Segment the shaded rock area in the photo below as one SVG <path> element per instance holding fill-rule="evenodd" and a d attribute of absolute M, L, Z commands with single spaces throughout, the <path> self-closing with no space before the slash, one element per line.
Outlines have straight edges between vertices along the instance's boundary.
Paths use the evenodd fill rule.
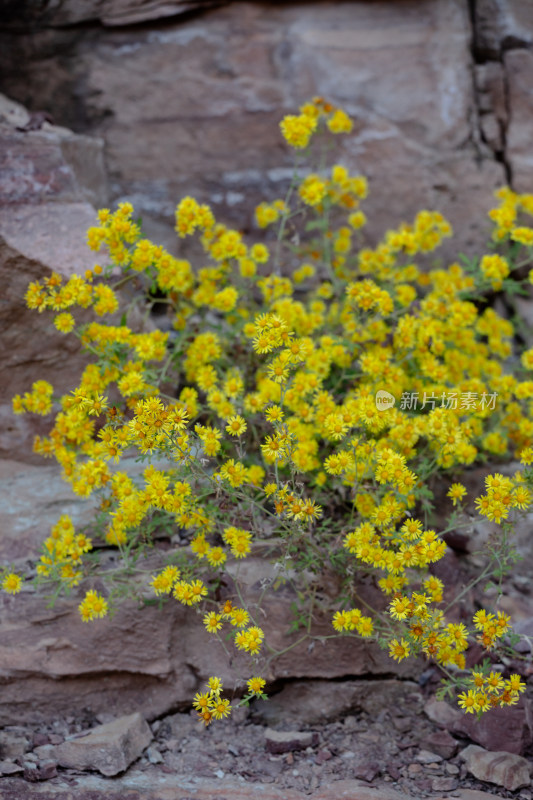
<path fill-rule="evenodd" d="M 81 23 L 98 22 L 105 26 L 130 25 L 155 19 L 163 19 L 226 4 L 227 0 L 115 0 L 111 2 L 104 0 L 60 0 L 51 4 L 43 4 L 35 0 L 27 0 L 23 3 L 7 0 L 6 5 L 9 10 L 9 27 L 16 29 L 20 26 L 44 26 L 59 27 Z"/>
<path fill-rule="evenodd" d="M 508 179 L 517 192 L 531 192 L 533 184 L 533 161 L 527 131 L 531 129 L 531 116 L 533 112 L 533 94 L 532 85 L 533 65 L 531 49 L 533 45 L 533 9 L 530 3 L 519 0 L 476 0 L 472 5 L 473 37 L 473 54 L 477 64 L 477 74 L 482 83 L 489 76 L 488 95 L 490 99 L 489 107 L 478 94 L 482 138 L 495 153 L 505 166 Z"/>

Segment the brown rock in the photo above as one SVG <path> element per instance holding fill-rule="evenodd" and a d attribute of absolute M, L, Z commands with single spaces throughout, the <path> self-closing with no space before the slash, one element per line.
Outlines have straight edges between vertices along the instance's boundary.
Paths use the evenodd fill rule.
<path fill-rule="evenodd" d="M 453 707 L 446 702 L 434 699 L 430 699 L 424 706 L 424 712 L 428 718 L 439 725 L 444 728 L 453 729 L 455 725 L 463 716 L 459 710 Z"/>
<path fill-rule="evenodd" d="M 142 716 L 137 712 L 129 716 L 122 717 L 110 723 L 96 727 L 85 734 L 70 738 L 55 748 L 56 761 L 62 766 L 80 770 L 97 770 L 107 776 L 113 776 L 125 771 L 131 763 L 137 759 L 152 740 L 150 728 Z"/>
<path fill-rule="evenodd" d="M 84 22 L 97 21 L 108 26 L 136 24 L 145 21 L 167 18 L 217 5 L 217 0 L 153 0 L 149 3 L 142 0 L 117 0 L 107 1 L 103 4 L 98 0 L 89 0 L 81 3 L 76 0 L 67 0 L 51 7 L 42 7 L 37 4 L 30 6 L 23 18 L 26 25 L 30 21 L 35 26 L 56 26 L 73 25 Z M 16 6 L 8 23 L 15 24 L 19 18 Z"/>
<path fill-rule="evenodd" d="M 502 63 L 499 61 L 489 61 L 482 64 L 476 64 L 475 69 L 475 76 L 478 106 L 480 113 L 493 113 L 502 125 L 506 126 L 508 119 L 508 112 L 505 81 L 505 75 Z"/>
<path fill-rule="evenodd" d="M 53 609 L 45 609 L 42 598 L 28 588 L 16 597 L 2 596 L 3 613 L 0 624 L 0 666 L 3 678 L 0 724 L 47 721 L 51 706 L 59 713 L 74 714 L 81 706 L 96 714 L 104 712 L 120 716 L 134 707 L 152 719 L 180 703 L 189 704 L 200 679 L 205 681 L 212 672 L 213 663 L 220 663 L 219 676 L 230 686 L 238 671 L 246 676 L 250 666 L 243 658 L 230 667 L 220 646 L 206 635 L 196 616 L 172 601 L 160 609 L 152 606 L 141 610 L 133 603 L 120 606 L 115 616 L 86 626 L 81 622 L 77 608 L 85 588 L 81 587 L 72 597 L 58 599 Z M 57 508 L 72 513 L 77 525 L 84 519 L 84 506 L 70 500 L 54 468 L 28 468 L 28 473 L 14 471 L 0 486 L 6 492 L 0 504 L 0 521 L 3 525 L 2 556 L 7 562 L 22 556 L 25 548 L 34 554 L 57 516 Z M 347 674 L 391 671 L 395 666 L 384 653 L 341 638 L 309 653 L 307 646 L 294 649 L 294 656 L 272 665 L 273 675 L 288 677 L 341 677 Z M 383 708 L 385 703 L 407 704 L 411 708 L 410 696 L 418 697 L 416 684 L 392 680 L 388 682 L 365 682 L 347 689 L 355 692 L 356 703 L 368 708 Z M 285 634 L 279 620 L 286 620 L 294 595 L 284 588 L 264 598 L 266 639 L 279 645 Z M 336 692 L 323 706 L 331 712 L 346 702 L 346 691 L 340 683 Z M 265 560 L 253 557 L 242 576 L 260 576 Z M 261 591 L 261 584 L 252 579 L 245 590 L 251 604 Z M 316 700 L 306 687 L 306 715 L 316 714 Z M 331 622 L 326 615 L 314 630 L 329 634 Z M 319 681 L 311 689 L 328 697 L 327 681 Z M 145 567 L 148 573 L 156 568 L 156 562 L 147 561 Z M 407 665 L 416 674 L 417 663 Z M 277 711 L 284 720 L 284 710 L 281 705 Z M 295 700 L 296 715 L 301 700 Z M 31 504 L 32 515 L 26 514 Z"/>
<path fill-rule="evenodd" d="M 474 7 L 474 41 L 476 49 L 480 55 L 496 58 L 500 55 L 502 51 L 513 47 L 530 45 L 533 41 L 533 12 L 530 5 L 519 0 L 478 0 Z"/>
<path fill-rule="evenodd" d="M 95 256 L 85 245 L 86 229 L 95 223 L 95 211 L 89 203 L 103 204 L 106 194 L 102 140 L 75 134 L 68 130 L 45 124 L 43 130 L 22 133 L 15 128 L 27 113 L 25 109 L 0 95 L 0 273 L 3 289 L 3 300 L 0 310 L 0 368 L 3 378 L 0 388 L 0 455 L 10 457 L 15 449 L 19 459 L 36 460 L 30 451 L 34 434 L 48 432 L 50 421 L 34 415 L 13 416 L 11 405 L 12 395 L 30 390 L 33 382 L 40 378 L 49 380 L 59 394 L 72 387 L 87 359 L 80 355 L 78 340 L 54 330 L 51 313 L 39 314 L 26 308 L 24 297 L 29 281 L 43 279 L 54 271 L 66 277 L 94 266 Z M 80 319 L 79 309 L 74 316 Z"/>
<path fill-rule="evenodd" d="M 39 746 L 34 748 L 33 753 L 38 758 L 40 762 L 48 760 L 52 757 L 55 751 L 54 745 L 50 744 Z"/>
<path fill-rule="evenodd" d="M 533 160 L 528 133 L 531 129 L 533 118 L 533 53 L 525 50 L 513 50 L 505 53 L 504 62 L 507 79 L 511 114 L 507 131 L 507 137 L 506 156 L 511 166 L 513 174 L 513 188 L 519 192 L 530 192 L 533 184 Z"/>
<path fill-rule="evenodd" d="M 318 739 L 317 734 L 312 732 L 290 731 L 279 731 L 268 728 L 265 731 L 265 747 L 267 752 L 274 754 L 279 754 L 304 749 L 312 746 L 317 743 Z"/>
<path fill-rule="evenodd" d="M 458 743 L 445 729 L 431 734 L 424 740 L 425 747 L 432 752 L 436 753 L 444 759 L 448 759 L 453 757 L 457 751 L 458 747 Z"/>
<path fill-rule="evenodd" d="M 29 122 L 31 115 L 23 106 L 0 93 L 0 206 L 28 205 L 35 206 L 50 202 L 72 203 L 87 202 L 97 206 L 106 203 L 107 187 L 103 155 L 103 140 L 96 137 L 77 134 L 68 129 L 45 122 L 39 126 L 26 125 L 27 130 L 23 131 L 24 124 Z"/>
<path fill-rule="evenodd" d="M 422 764 L 435 764 L 443 760 L 442 756 L 424 749 L 419 752 L 416 756 L 416 761 Z"/>
<path fill-rule="evenodd" d="M 459 788 L 453 791 L 453 800 L 494 800 L 494 794 L 490 792 L 486 792 L 474 789 L 461 789 Z M 447 794 L 445 798 L 434 798 L 434 800 L 451 800 L 450 796 Z"/>
<path fill-rule="evenodd" d="M 431 784 L 432 791 L 437 792 L 448 792 L 453 791 L 457 788 L 458 784 L 457 779 L 449 777 L 437 777 L 432 779 Z"/>
<path fill-rule="evenodd" d="M 503 127 L 494 113 L 488 113 L 481 116 L 480 122 L 484 141 L 497 153 L 502 152 L 504 147 L 504 138 Z"/>
<path fill-rule="evenodd" d="M 0 763 L 0 775 L 10 775 L 18 773 L 23 771 L 24 768 L 12 761 L 2 760 Z"/>
<path fill-rule="evenodd" d="M 38 765 L 39 775 L 40 780 L 44 781 L 49 780 L 57 776 L 57 762 L 52 759 L 48 760 L 40 761 Z"/>
<path fill-rule="evenodd" d="M 278 127 L 280 117 L 317 92 L 346 107 L 355 119 L 354 135 L 339 142 L 339 158 L 353 170 L 370 174 L 371 194 L 365 205 L 371 241 L 382 235 L 384 228 L 410 219 L 422 207 L 439 208 L 457 225 L 457 241 L 442 253 L 474 252 L 487 229 L 485 216 L 494 186 L 505 181 L 504 169 L 488 155 L 482 162 L 471 140 L 470 110 L 474 104 L 471 76 L 470 24 L 466 5 L 448 0 L 407 0 L 401 4 L 383 1 L 376 3 L 259 4 L 248 2 L 228 4 L 190 20 L 169 22 L 163 29 L 133 28 L 112 34 L 105 30 L 48 32 L 46 40 L 30 33 L 6 44 L 9 63 L 23 52 L 24 71 L 10 69 L 4 83 L 13 96 L 35 98 L 35 106 L 58 111 L 65 122 L 99 134 L 106 140 L 106 159 L 114 181 L 114 197 L 131 198 L 147 230 L 166 245 L 176 248 L 172 217 L 176 202 L 186 193 L 212 203 L 218 216 L 241 229 L 252 229 L 252 207 L 261 200 L 281 196 L 290 182 L 292 157 L 282 145 Z M 183 4 L 118 0 L 103 4 L 65 2 L 51 15 L 94 14 L 109 23 L 176 12 Z M 49 51 L 61 40 L 62 65 L 50 64 Z M 180 82 L 175 82 L 175 60 L 180 60 Z"/>
<path fill-rule="evenodd" d="M 4 731 L 0 731 L 0 758 L 15 758 L 24 755 L 28 749 L 29 743 L 27 736 L 23 733 L 19 733 L 15 731 L 6 730 Z"/>
<path fill-rule="evenodd" d="M 32 782 L 36 782 L 40 780 L 40 775 L 39 773 L 38 764 L 30 761 L 24 761 L 22 767 L 23 765 L 23 776 L 25 781 Z"/>
<path fill-rule="evenodd" d="M 355 797 L 358 800 L 406 800 L 407 796 L 400 792 L 384 787 L 376 788 L 368 786 L 356 780 L 339 780 L 322 787 L 312 796 L 312 800 L 354 800 Z"/>
<path fill-rule="evenodd" d="M 522 699 L 519 706 L 491 709 L 478 720 L 473 715 L 461 714 L 451 729 L 454 732 L 466 735 L 475 742 L 490 751 L 504 751 L 519 755 L 525 752 L 533 740 L 532 731 L 530 725 L 531 714 L 526 711 L 525 704 L 530 702 Z"/>
<path fill-rule="evenodd" d="M 75 496 L 69 486 L 61 480 L 57 466 L 36 466 L 0 459 L 0 527 L 2 534 L 0 541 L 0 556 L 6 563 L 33 558 L 39 553 L 44 540 L 49 534 L 51 526 L 56 523 L 59 515 L 58 509 L 71 516 L 76 527 L 89 523 L 92 518 L 96 503 Z M 2 738 L 0 733 L 0 753 L 3 747 Z"/>
<path fill-rule="evenodd" d="M 381 768 L 378 762 L 374 761 L 370 761 L 362 764 L 355 765 L 352 771 L 353 777 L 365 781 L 369 783 L 373 781 L 376 776 L 381 773 Z"/>
<path fill-rule="evenodd" d="M 490 782 L 503 787 L 511 791 L 530 785 L 530 764 L 525 758 L 505 752 L 489 752 L 475 745 L 470 745 L 459 754 L 465 762 L 468 771 L 477 779 Z"/>
<path fill-rule="evenodd" d="M 24 296 L 29 282 L 50 274 L 53 268 L 59 272 L 68 260 L 71 273 L 74 265 L 86 267 L 90 260 L 84 255 L 85 265 L 78 255 L 84 250 L 83 237 L 87 224 L 93 224 L 94 214 L 87 204 L 56 204 L 50 212 L 44 208 L 20 206 L 15 209 L 2 209 L 0 216 L 0 274 L 4 280 L 3 302 L 0 311 L 0 334 L 2 341 L 0 364 L 3 380 L 0 389 L 0 455 L 11 459 L 16 451 L 17 458 L 36 461 L 37 457 L 32 455 L 31 446 L 35 434 L 48 432 L 51 426 L 51 419 L 34 415 L 14 416 L 12 409 L 12 395 L 31 390 L 32 383 L 39 379 L 49 380 L 59 393 L 71 389 L 87 359 L 80 354 L 78 341 L 55 330 L 48 315 L 43 315 L 27 309 L 24 302 Z M 22 245 L 20 240 L 28 222 L 27 245 Z M 64 236 L 57 236 L 57 229 L 64 226 Z M 44 240 L 35 230 L 42 225 Z M 23 250 L 33 250 L 35 258 L 25 254 Z M 42 249 L 39 257 L 39 245 Z"/>

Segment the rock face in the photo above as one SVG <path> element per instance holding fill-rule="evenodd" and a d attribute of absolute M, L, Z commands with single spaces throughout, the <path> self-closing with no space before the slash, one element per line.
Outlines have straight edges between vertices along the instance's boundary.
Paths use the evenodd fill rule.
<path fill-rule="evenodd" d="M 98 139 L 77 135 L 44 121 L 38 129 L 27 128 L 31 117 L 24 108 L 0 95 L 0 273 L 3 289 L 0 311 L 0 371 L 2 375 L 0 387 L 0 456 L 11 458 L 15 451 L 19 460 L 35 460 L 31 453 L 31 443 L 34 435 L 48 430 L 50 426 L 39 417 L 13 417 L 10 402 L 14 394 L 30 390 L 36 379 L 48 379 L 59 393 L 71 387 L 86 360 L 79 354 L 78 342 L 52 328 L 50 314 L 41 315 L 26 308 L 23 298 L 29 282 L 49 276 L 53 270 L 64 276 L 83 271 L 94 265 L 94 254 L 85 246 L 85 231 L 95 222 L 95 212 L 90 203 L 101 204 L 105 195 L 102 142 Z"/>
<path fill-rule="evenodd" d="M 218 217 L 248 232 L 253 230 L 252 208 L 261 200 L 285 195 L 292 172 L 292 156 L 283 145 L 278 126 L 280 118 L 317 93 L 345 107 L 355 119 L 354 133 L 340 146 L 339 159 L 370 178 L 370 197 L 364 207 L 371 222 L 368 241 L 375 241 L 386 228 L 410 219 L 422 206 L 441 210 L 457 228 L 457 242 L 449 246 L 445 256 L 456 258 L 458 252 L 474 252 L 485 241 L 492 189 L 506 181 L 505 169 L 481 138 L 471 77 L 472 65 L 470 20 L 466 0 L 419 0 L 342 3 L 328 2 L 266 4 L 250 2 L 193 5 L 206 13 L 168 20 L 167 16 L 191 5 L 177 2 L 140 4 L 137 0 L 78 3 L 56 3 L 46 18 L 47 29 L 21 34 L 6 41 L 5 90 L 33 107 L 51 110 L 65 125 L 104 138 L 113 199 L 129 197 L 139 212 L 148 233 L 173 249 L 177 248 L 171 222 L 176 202 L 187 193 L 211 203 Z M 100 19 L 107 26 L 115 20 L 134 21 L 128 14 L 144 15 L 144 25 L 127 29 L 75 27 L 83 20 Z M 25 76 L 13 68 L 13 48 L 24 55 Z"/>
<path fill-rule="evenodd" d="M 506 165 L 508 177 L 512 183 L 513 188 L 520 192 L 531 192 L 533 188 L 533 161 L 528 133 L 531 129 L 533 114 L 533 59 L 530 51 L 533 41 L 533 6 L 520 0 L 479 0 L 474 5 L 474 52 L 483 64 L 480 69 L 491 74 L 492 87 L 488 90 L 492 97 L 491 115 L 487 116 L 487 109 L 481 108 L 481 126 L 483 138 L 496 153 L 499 146 L 501 159 Z"/>
<path fill-rule="evenodd" d="M 180 703 L 189 704 L 193 695 L 214 671 L 229 687 L 238 673 L 245 674 L 251 667 L 247 661 L 236 657 L 232 670 L 220 645 L 208 636 L 195 613 L 172 601 L 159 608 L 152 606 L 141 608 L 132 603 L 120 605 L 115 616 L 89 624 L 81 622 L 77 607 L 86 589 L 78 587 L 70 597 L 58 599 L 52 609 L 48 607 L 45 598 L 28 587 L 19 596 L 0 595 L 0 670 L 3 680 L 0 725 L 45 720 L 51 709 L 67 715 L 82 707 L 93 713 L 108 712 L 118 716 L 137 710 L 150 720 Z M 32 568 L 26 560 L 38 556 L 42 542 L 61 513 L 70 513 L 77 530 L 90 521 L 94 504 L 80 501 L 60 479 L 60 470 L 54 466 L 38 467 L 0 460 L 0 563 L 17 565 L 23 573 Z M 404 678 L 417 676 L 423 667 L 412 659 L 398 665 L 377 647 L 342 638 L 324 643 L 304 641 L 273 662 L 267 680 L 303 678 L 332 678 L 353 675 L 393 673 Z M 301 634 L 286 635 L 290 610 L 295 597 L 290 590 L 270 591 L 263 605 L 267 614 L 262 624 L 270 646 L 282 651 Z M 260 553 L 240 563 L 240 580 L 250 603 L 259 597 L 268 564 Z M 331 633 L 331 619 L 324 614 L 313 627 L 312 633 L 323 637 Z M 148 575 L 155 571 L 157 563 L 148 559 L 144 565 Z M 331 701 L 335 708 L 346 701 L 336 695 Z M 353 686 L 353 703 L 361 693 L 361 687 Z M 379 603 L 379 596 L 365 595 L 371 604 Z M 376 693 L 366 689 L 368 704 Z M 112 566 L 113 553 L 102 564 Z M 362 587 L 363 594 L 371 589 Z"/>
<path fill-rule="evenodd" d="M 179 704 L 190 704 L 191 698 L 216 667 L 216 672 L 229 687 L 239 671 L 243 675 L 251 665 L 237 658 L 232 671 L 221 648 L 206 632 L 195 614 L 172 601 L 160 609 L 153 606 L 141 608 L 131 603 L 120 606 L 115 616 L 88 625 L 81 622 L 77 609 L 86 587 L 78 587 L 70 597 L 58 599 L 52 608 L 47 607 L 47 599 L 28 586 L 16 597 L 0 594 L 0 671 L 2 675 L 2 700 L 0 725 L 46 720 L 52 707 L 55 714 L 71 714 L 82 708 L 92 713 L 128 714 L 134 707 L 151 720 Z M 60 470 L 56 465 L 36 466 L 0 459 L 0 564 L 12 564 L 23 573 L 30 573 L 43 541 L 60 514 L 69 513 L 78 531 L 91 521 L 95 503 L 77 498 L 60 478 Z M 304 641 L 277 659 L 265 676 L 269 680 L 303 678 L 333 678 L 356 675 L 394 673 L 401 677 L 416 677 L 423 667 L 412 660 L 398 665 L 372 644 L 359 644 L 350 639 Z M 264 605 L 266 616 L 262 623 L 269 645 L 282 651 L 301 634 L 285 635 L 294 593 L 284 588 L 270 594 Z M 240 579 L 249 602 L 254 603 L 262 591 L 262 578 L 276 578 L 276 572 L 264 573 L 269 564 L 259 555 L 240 564 Z M 331 619 L 325 614 L 317 620 L 311 632 L 318 637 L 331 634 Z M 347 697 L 341 693 L 328 704 L 338 712 L 345 710 Z M 369 587 L 360 591 L 373 606 L 379 599 Z M 347 706 L 361 698 L 361 686 L 354 686 Z M 377 692 L 365 688 L 365 703 L 369 704 Z M 154 572 L 157 564 L 147 561 L 144 565 L 148 575 Z M 102 563 L 112 565 L 113 553 Z M 128 471 L 143 466 L 128 464 Z"/>
<path fill-rule="evenodd" d="M 256 203 L 284 195 L 292 173 L 292 161 L 278 130 L 279 119 L 317 93 L 346 108 L 354 120 L 354 133 L 339 143 L 339 160 L 370 179 L 368 244 L 377 241 L 384 229 L 410 219 L 422 206 L 441 210 L 457 228 L 457 237 L 442 256 L 454 260 L 458 252 L 479 253 L 486 238 L 492 189 L 510 179 L 521 192 L 533 188 L 530 136 L 533 113 L 532 8 L 520 0 L 476 0 L 472 30 L 467 0 L 395 0 L 263 3 L 192 0 L 60 0 L 51 3 L 7 1 L 7 25 L 0 37 L 1 88 L 32 111 L 0 97 L 0 265 L 3 293 L 0 309 L 0 456 L 30 462 L 32 435 L 48 430 L 48 424 L 11 416 L 11 396 L 28 389 L 36 378 L 49 378 L 58 393 L 70 388 L 84 361 L 70 339 L 50 329 L 49 321 L 25 309 L 23 297 L 28 281 L 49 275 L 52 269 L 66 275 L 91 267 L 95 261 L 84 243 L 96 206 L 129 198 L 142 218 L 147 235 L 176 251 L 172 212 L 185 193 L 212 204 L 218 218 L 254 236 L 253 208 Z M 161 609 L 124 607 L 114 618 L 83 627 L 77 614 L 78 593 L 49 609 L 29 590 L 17 598 L 2 596 L 0 661 L 3 683 L 2 722 L 39 719 L 80 706 L 122 715 L 137 707 L 148 718 L 186 701 L 224 657 L 193 617 L 174 603 Z M 2 465 L 5 495 L 0 511 L 2 560 L 7 564 L 34 555 L 54 518 L 66 510 L 82 525 L 88 510 L 68 497 L 53 468 L 24 469 L 11 461 Z M 380 672 L 413 678 L 418 665 L 396 665 L 376 649 L 339 640 L 325 646 L 317 641 L 311 653 L 306 641 L 276 661 L 268 678 L 329 678 Z M 266 636 L 281 650 L 287 643 L 278 621 L 286 618 L 293 598 L 282 591 L 273 595 L 267 610 Z M 263 564 L 252 559 L 247 564 L 250 597 L 255 595 Z M 330 634 L 330 620 L 323 618 L 312 632 Z M 331 708 L 340 708 L 344 698 L 332 697 Z"/>

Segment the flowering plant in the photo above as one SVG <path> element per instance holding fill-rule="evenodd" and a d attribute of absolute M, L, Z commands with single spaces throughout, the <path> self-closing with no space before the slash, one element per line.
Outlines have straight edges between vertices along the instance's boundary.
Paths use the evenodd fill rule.
<path fill-rule="evenodd" d="M 76 495 L 98 494 L 101 508 L 93 531 L 77 532 L 68 515 L 62 515 L 44 543 L 37 580 L 69 590 L 98 576 L 106 591 L 87 588 L 78 608 L 84 622 L 105 616 L 123 596 L 154 596 L 193 607 L 201 616 L 207 633 L 249 655 L 253 666 L 242 703 L 264 695 L 265 678 L 256 675 L 278 654 L 265 637 L 257 605 L 246 604 L 235 569 L 230 590 L 222 599 L 214 590 L 219 576 L 248 556 L 261 540 L 270 545 L 285 581 L 291 569 L 302 575 L 305 602 L 294 625 L 312 640 L 314 578 L 326 565 L 339 575 L 342 596 L 332 599 L 331 634 L 375 640 L 398 661 L 419 653 L 435 660 L 459 692 L 459 704 L 469 713 L 517 702 L 525 687 L 519 675 L 465 667 L 465 650 L 475 640 L 490 654 L 509 646 L 510 620 L 506 613 L 478 609 L 470 625 L 449 619 L 442 607 L 444 586 L 432 568 L 446 553 L 445 533 L 462 525 L 465 487 L 456 480 L 462 470 L 478 461 L 518 457 L 525 467 L 533 461 L 531 408 L 533 349 L 517 355 L 512 324 L 483 301 L 489 291 L 520 291 L 520 270 L 530 262 L 533 232 L 521 219 L 533 213 L 533 196 L 499 190 L 491 253 L 444 268 L 421 268 L 427 255 L 452 233 L 450 224 L 436 211 L 422 210 L 411 223 L 389 231 L 375 249 L 363 246 L 365 179 L 339 163 L 300 175 L 297 169 L 285 198 L 259 204 L 255 217 L 264 239 L 250 246 L 240 233 L 215 220 L 212 209 L 186 196 L 176 208 L 176 230 L 180 239 L 198 235 L 205 257 L 201 269 L 145 239 L 129 202 L 98 212 L 98 225 L 88 230 L 88 245 L 108 262 L 65 281 L 57 275 L 30 284 L 25 298 L 30 309 L 54 315 L 53 323 L 60 332 L 76 335 L 92 359 L 72 392 L 58 399 L 48 381 L 40 380 L 13 401 L 15 413 L 57 414 L 49 435 L 35 440 L 35 452 L 56 459 Z M 501 535 L 489 540 L 487 565 L 472 583 L 512 568 L 516 556 L 510 540 L 514 521 L 531 506 L 532 471 L 525 469 L 511 476 L 488 475 L 485 492 L 475 501 L 481 515 L 501 525 Z M 345 112 L 317 98 L 281 121 L 281 132 L 297 157 L 316 154 L 330 135 L 349 133 L 353 124 Z M 146 318 L 154 307 L 166 307 L 166 328 L 133 329 L 126 314 L 119 318 L 119 289 L 131 285 Z M 213 676 L 193 704 L 206 724 L 231 712 L 219 678 Z M 429 526 L 434 478 L 449 485 L 448 497 L 458 509 L 438 531 Z M 387 602 L 379 608 L 362 607 L 357 578 L 364 573 L 382 592 Z M 121 555 L 116 570 L 99 571 L 95 539 L 99 535 Z M 2 587 L 13 594 L 20 589 L 21 577 L 6 567 Z M 156 547 L 161 530 L 180 535 L 171 550 Z M 97 319 L 81 324 L 75 309 L 91 309 Z M 142 558 L 148 550 L 159 562 L 148 571 Z M 140 474 L 131 469 L 133 458 L 146 465 Z"/>

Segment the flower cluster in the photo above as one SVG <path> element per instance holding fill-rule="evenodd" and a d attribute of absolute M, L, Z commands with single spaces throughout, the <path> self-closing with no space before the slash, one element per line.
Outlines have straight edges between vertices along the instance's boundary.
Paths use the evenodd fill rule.
<path fill-rule="evenodd" d="M 42 577 L 56 577 L 67 586 L 76 586 L 82 578 L 82 562 L 84 554 L 92 550 L 92 540 L 82 533 L 76 534 L 71 518 L 67 514 L 63 514 L 51 529 L 50 535 L 44 542 L 41 558 L 37 565 L 37 574 Z M 94 617 L 83 617 L 90 619 Z"/>
<path fill-rule="evenodd" d="M 520 459 L 524 468 L 533 462 L 533 423 L 531 419 L 533 350 L 519 351 L 512 322 L 477 300 L 488 292 L 518 288 L 517 269 L 530 261 L 533 251 L 533 196 L 499 190 L 492 247 L 480 260 L 430 267 L 427 258 L 453 231 L 442 214 L 428 208 L 385 234 L 374 247 L 365 246 L 363 202 L 369 190 L 366 179 L 337 162 L 294 178 L 285 197 L 261 202 L 255 215 L 260 240 L 250 244 L 244 234 L 219 222 L 210 207 L 187 195 L 175 208 L 178 239 L 195 236 L 203 252 L 200 268 L 144 238 L 129 203 L 98 212 L 98 224 L 88 231 L 88 244 L 107 264 L 66 280 L 57 275 L 29 284 L 27 306 L 47 315 L 58 331 L 75 336 L 92 359 L 71 392 L 55 399 L 52 386 L 42 379 L 12 401 L 15 413 L 56 414 L 48 436 L 36 437 L 34 451 L 56 460 L 76 495 L 98 497 L 97 533 L 117 554 L 117 567 L 99 573 L 94 544 L 63 514 L 46 541 L 37 570 L 40 580 L 85 593 L 79 609 L 84 621 L 103 617 L 120 596 L 180 603 L 197 613 L 218 647 L 231 640 L 241 656 L 248 654 L 253 673 L 277 654 L 261 626 L 261 600 L 268 587 L 295 581 L 298 597 L 311 597 L 293 624 L 313 639 L 313 579 L 325 568 L 335 571 L 342 586 L 342 602 L 331 597 L 330 609 L 333 631 L 383 643 L 395 661 L 422 653 L 453 675 L 463 672 L 468 644 L 476 642 L 491 654 L 504 646 L 511 626 L 507 616 L 487 610 L 475 615 L 472 626 L 448 618 L 441 607 L 445 586 L 431 571 L 446 552 L 444 534 L 462 515 L 467 492 L 457 476 L 476 461 Z M 492 568 L 509 565 L 508 530 L 532 502 L 533 477 L 526 468 L 510 476 L 501 471 L 487 477 L 485 491 L 476 501 L 477 512 L 506 530 L 486 551 Z M 346 112 L 317 97 L 280 123 L 285 142 L 300 152 L 323 136 L 349 132 L 353 124 Z M 515 702 L 522 685 L 516 675 L 498 680 L 492 672 L 482 684 L 475 683 L 462 697 L 468 711 Z M 140 328 L 118 313 L 120 287 L 127 284 L 145 290 L 138 300 L 145 317 L 156 303 L 167 308 L 165 330 Z M 239 578 L 253 553 L 276 560 L 277 578 L 265 580 L 258 600 L 244 590 Z M 218 678 L 211 678 L 206 692 L 196 695 L 194 704 L 205 724 L 230 713 Z M 434 477 L 445 484 L 454 512 L 450 525 L 430 517 Z M 382 607 L 361 607 L 357 578 L 361 574 L 384 594 Z M 264 696 L 265 678 L 250 677 L 247 698 Z M 14 572 L 3 575 L 4 591 L 16 593 L 22 581 Z M 97 575 L 107 587 L 106 598 L 81 583 Z M 420 402 L 396 402 L 401 397 L 419 398 Z"/>
<path fill-rule="evenodd" d="M 222 719 L 228 716 L 231 712 L 231 708 L 230 701 L 221 697 L 223 686 L 222 681 L 217 677 L 210 677 L 206 685 L 206 690 L 202 693 L 197 693 L 194 697 L 193 706 L 197 710 L 199 719 L 207 726 L 211 723 L 213 719 Z"/>
<path fill-rule="evenodd" d="M 459 706 L 464 709 L 466 713 L 478 713 L 486 711 L 498 706 L 502 707 L 516 704 L 519 700 L 520 694 L 524 692 L 527 687 L 518 674 L 511 674 L 507 680 L 503 680 L 502 674 L 496 671 L 491 671 L 487 674 L 482 671 L 473 670 L 470 680 L 470 688 L 458 695 Z"/>
<path fill-rule="evenodd" d="M 107 616 L 108 611 L 108 604 L 104 597 L 103 597 L 93 590 L 89 590 L 80 604 L 79 609 L 80 615 L 83 621 L 90 621 Z"/>

